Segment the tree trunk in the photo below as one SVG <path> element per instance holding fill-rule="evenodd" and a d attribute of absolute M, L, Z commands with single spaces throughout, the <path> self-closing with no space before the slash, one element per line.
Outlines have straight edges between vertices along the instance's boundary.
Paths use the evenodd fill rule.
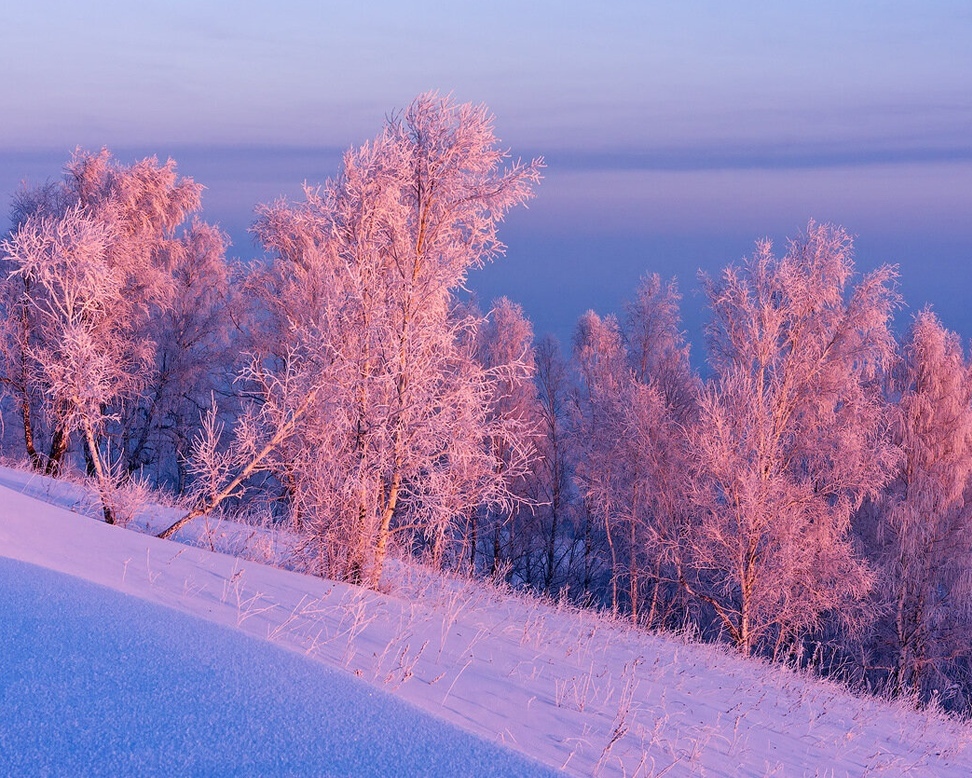
<path fill-rule="evenodd" d="M 20 378 L 19 376 L 21 413 L 24 431 L 25 447 L 34 470 L 39 471 L 43 469 L 41 459 L 36 450 L 32 426 L 32 415 L 29 392 L 30 382 L 29 377 L 30 373 L 28 363 L 29 332 L 28 309 L 26 302 L 21 305 L 19 318 L 20 324 Z M 29 290 L 25 279 L 25 292 Z"/>
<path fill-rule="evenodd" d="M 502 525 L 496 522 L 493 529 L 493 555 L 490 573 L 491 577 L 495 576 L 500 567 L 501 549 L 501 537 Z"/>
<path fill-rule="evenodd" d="M 371 588 L 377 588 L 380 580 L 387 551 L 391 522 L 397 503 L 401 481 L 400 471 L 393 474 L 386 504 L 383 510 L 377 536 L 374 561 L 370 577 Z"/>
<path fill-rule="evenodd" d="M 636 535 L 636 523 L 632 518 L 630 530 L 629 585 L 629 592 L 632 624 L 637 626 L 639 617 L 639 582 L 637 552 Z"/>
<path fill-rule="evenodd" d="M 366 489 L 362 486 L 360 492 L 356 516 L 356 524 L 352 525 L 343 574 L 344 580 L 354 585 L 361 585 L 364 580 L 365 561 L 366 529 L 368 525 L 367 516 L 368 512 L 367 508 Z M 321 576 L 325 575 L 322 569 Z"/>
<path fill-rule="evenodd" d="M 607 515 L 605 515 L 604 526 L 605 526 L 606 536 L 611 556 L 611 609 L 612 615 L 616 616 L 618 612 L 618 567 L 616 551 L 611 532 L 610 524 Z"/>
<path fill-rule="evenodd" d="M 31 463 L 32 468 L 36 471 L 41 472 L 44 468 L 40 457 L 35 448 L 32 426 L 32 418 L 30 402 L 25 388 L 20 397 L 21 413 L 25 443 L 25 448 Z"/>
<path fill-rule="evenodd" d="M 744 577 L 742 582 L 741 591 L 740 619 L 739 634 L 739 647 L 744 655 L 748 657 L 752 654 L 753 642 L 751 619 L 751 612 L 750 614 L 752 594 L 748 577 Z"/>
<path fill-rule="evenodd" d="M 661 562 L 656 559 L 654 566 L 654 580 L 652 586 L 652 591 L 648 615 L 646 621 L 646 626 L 651 627 L 658 620 L 659 602 L 661 594 Z"/>
<path fill-rule="evenodd" d="M 593 546 L 593 540 L 591 528 L 591 517 L 585 506 L 584 537 L 584 556 L 583 600 L 586 605 L 592 601 L 591 592 L 593 581 L 592 568 Z"/>
<path fill-rule="evenodd" d="M 70 433 L 64 425 L 58 423 L 55 428 L 53 433 L 45 470 L 46 475 L 56 476 L 59 474 L 61 462 L 70 442 Z"/>
<path fill-rule="evenodd" d="M 99 485 L 99 490 L 102 503 L 104 519 L 106 524 L 115 524 L 115 518 L 110 499 L 110 495 L 112 487 L 107 470 L 102 462 L 98 452 L 97 445 L 90 423 L 85 419 L 83 423 L 83 429 L 85 436 L 90 462 Z"/>
<path fill-rule="evenodd" d="M 555 555 L 559 513 L 559 487 L 555 487 L 552 495 L 551 506 L 551 524 L 550 535 L 547 540 L 546 557 L 546 569 L 544 587 L 547 593 L 551 595 L 551 590 L 554 579 L 555 571 Z"/>
<path fill-rule="evenodd" d="M 475 509 L 473 510 L 470 522 L 470 530 L 469 571 L 470 575 L 475 575 L 476 571 L 476 548 L 478 541 L 478 528 Z"/>

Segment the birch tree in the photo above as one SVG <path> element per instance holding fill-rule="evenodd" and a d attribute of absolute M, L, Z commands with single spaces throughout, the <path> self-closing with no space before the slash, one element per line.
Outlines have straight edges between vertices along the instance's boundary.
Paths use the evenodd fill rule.
<path fill-rule="evenodd" d="M 579 319 L 573 341 L 573 357 L 579 380 L 572 401 L 572 439 L 577 459 L 575 473 L 587 520 L 587 532 L 593 536 L 587 542 L 593 547 L 595 529 L 604 542 L 607 557 L 603 561 L 609 575 L 609 603 L 613 614 L 619 611 L 623 589 L 623 535 L 609 496 L 614 491 L 609 484 L 617 478 L 617 468 L 627 464 L 613 457 L 610 452 L 619 432 L 622 397 L 628 378 L 626 359 L 620 327 L 615 316 L 601 317 L 593 311 L 588 311 Z"/>
<path fill-rule="evenodd" d="M 110 484 L 107 467 L 100 457 L 97 441 L 104 419 L 102 403 L 132 389 L 135 364 L 142 354 L 129 348 L 117 331 L 118 321 L 111 315 L 116 306 L 124 305 L 121 285 L 108 260 L 109 230 L 89 217 L 77 206 L 61 216 L 37 216 L 29 218 L 2 247 L 15 270 L 14 275 L 31 294 L 21 303 L 36 329 L 36 342 L 28 345 L 27 356 L 37 363 L 36 375 L 43 380 L 46 402 L 56 411 L 58 422 L 66 429 L 81 429 L 104 501 Z M 105 521 L 113 522 L 112 506 L 104 502 Z"/>
<path fill-rule="evenodd" d="M 573 467 L 568 431 L 570 382 L 568 366 L 555 339 L 548 335 L 537 344 L 535 353 L 538 418 L 539 425 L 537 440 L 538 454 L 531 476 L 531 485 L 537 512 L 537 531 L 541 542 L 542 560 L 542 587 L 549 594 L 554 594 L 560 587 L 569 585 L 570 562 L 576 544 L 569 534 L 569 530 L 574 529 L 575 510 L 572 477 Z"/>
<path fill-rule="evenodd" d="M 638 608 L 641 620 L 652 627 L 671 622 L 680 626 L 683 622 L 676 606 L 681 599 L 677 570 L 690 509 L 690 487 L 686 475 L 691 469 L 689 441 L 698 420 L 698 400 L 701 384 L 689 361 L 689 348 L 682 330 L 679 305 L 681 298 L 674 279 L 664 284 L 657 273 L 644 276 L 635 291 L 634 299 L 626 303 L 622 330 L 633 382 L 626 408 L 625 426 L 633 446 L 628 456 L 637 464 L 629 490 L 634 502 L 641 502 L 643 571 L 637 592 L 645 598 L 645 608 Z"/>
<path fill-rule="evenodd" d="M 591 312 L 582 317 L 575 342 L 575 355 L 582 379 L 578 424 L 583 439 L 577 473 L 590 512 L 601 522 L 611 559 L 611 603 L 614 610 L 625 604 L 633 622 L 652 624 L 663 618 L 673 594 L 674 561 L 685 515 L 685 474 L 689 466 L 684 434 L 693 417 L 697 381 L 688 365 L 688 349 L 679 328 L 678 294 L 673 282 L 663 285 L 657 275 L 647 276 L 638 287 L 635 300 L 627 305 L 623 325 L 611 317 L 603 320 Z"/>
<path fill-rule="evenodd" d="M 278 203 L 262 209 L 255 233 L 274 256 L 253 278 L 261 280 L 268 313 L 249 374 L 254 418 L 265 422 L 248 462 L 237 467 L 237 476 L 263 466 L 298 485 L 297 522 L 317 557 L 318 571 L 377 585 L 393 533 L 422 532 L 433 538 L 450 522 L 481 504 L 502 505 L 512 497 L 483 442 L 491 437 L 488 407 L 493 380 L 461 346 L 465 332 L 482 322 L 457 314 L 453 295 L 471 271 L 504 251 L 496 230 L 506 211 L 530 198 L 542 163 L 510 164 L 499 148 L 487 110 L 426 93 L 390 119 L 376 139 L 344 154 L 342 175 L 317 189 L 307 188 L 302 203 Z M 198 512 L 214 508 L 222 489 L 196 507 Z"/>
<path fill-rule="evenodd" d="M 892 288 L 894 272 L 886 267 L 865 275 L 852 289 L 852 241 L 842 229 L 810 223 L 805 236 L 791 242 L 785 255 L 777 259 L 766 240 L 742 267 L 729 267 L 718 280 L 705 280 L 713 318 L 707 332 L 714 377 L 701 397 L 701 418 L 692 443 L 696 458 L 694 500 L 698 511 L 691 536 L 691 571 L 683 570 L 683 586 L 702 602 L 709 604 L 722 628 L 744 653 L 781 649 L 819 626 L 825 614 L 837 614 L 850 627 L 872 582 L 872 573 L 852 544 L 849 518 L 865 497 L 875 497 L 891 476 L 895 449 L 881 434 L 886 415 L 876 381 L 893 356 L 893 342 L 887 323 L 897 298 Z"/>
<path fill-rule="evenodd" d="M 878 628 L 873 649 L 877 663 L 889 662 L 891 682 L 898 693 L 915 694 L 926 701 L 937 693 L 942 703 L 968 707 L 967 691 L 972 630 L 972 508 L 970 486 L 972 471 L 972 372 L 957 336 L 944 328 L 933 313 L 926 309 L 916 316 L 903 350 L 903 358 L 892 382 L 892 394 L 898 398 L 893 408 L 892 435 L 902 454 L 892 483 L 869 515 L 876 524 L 871 530 L 874 558 L 882 573 L 878 599 L 889 615 Z M 964 686 L 964 694 L 954 694 Z"/>
<path fill-rule="evenodd" d="M 154 312 L 168 305 L 172 287 L 165 261 L 166 247 L 187 215 L 198 209 L 201 188 L 190 179 L 178 177 L 173 160 L 161 165 L 153 157 L 128 166 L 117 163 L 107 150 L 92 154 L 78 149 L 66 167 L 63 181 L 19 193 L 13 208 L 14 228 L 1 247 L 8 276 L 2 281 L 8 316 L 4 349 L 5 383 L 16 390 L 27 451 L 35 467 L 55 472 L 80 422 L 90 465 L 96 473 L 107 468 L 96 448 L 108 417 L 118 412 L 117 402 L 133 397 L 144 377 L 153 346 L 145 327 Z M 50 442 L 46 455 L 41 453 L 35 432 L 41 423 L 47 426 Z M 71 380 L 78 384 L 73 390 L 64 389 Z M 98 399 L 81 397 L 97 391 Z"/>
<path fill-rule="evenodd" d="M 139 394 L 121 406 L 117 423 L 113 425 L 118 451 L 124 458 L 125 471 L 151 478 L 156 485 L 167 486 L 181 494 L 189 487 L 186 466 L 191 453 L 191 442 L 200 425 L 200 414 L 208 409 L 212 397 L 220 397 L 227 414 L 235 407 L 232 384 L 239 334 L 236 326 L 242 317 L 241 303 L 232 266 L 226 261 L 226 237 L 216 228 L 197 219 L 175 240 L 167 241 L 159 250 L 160 260 L 169 278 L 170 287 L 165 304 L 157 306 L 142 324 L 143 336 L 152 346 L 153 355 Z"/>
<path fill-rule="evenodd" d="M 487 419 L 491 435 L 485 442 L 493 457 L 496 474 L 505 479 L 510 494 L 521 496 L 521 500 L 511 500 L 502 513 L 487 510 L 477 511 L 471 515 L 469 544 L 472 570 L 476 569 L 475 560 L 480 538 L 484 540 L 490 573 L 495 575 L 503 564 L 516 565 L 527 583 L 532 580 L 531 545 L 535 539 L 530 531 L 532 507 L 521 512 L 522 503 L 527 502 L 526 491 L 530 469 L 524 466 L 533 456 L 536 444 L 536 393 L 532 378 L 536 370 L 532 326 L 519 305 L 504 297 L 493 302 L 491 311 L 477 331 L 474 347 L 476 361 L 487 371 L 491 386 Z"/>

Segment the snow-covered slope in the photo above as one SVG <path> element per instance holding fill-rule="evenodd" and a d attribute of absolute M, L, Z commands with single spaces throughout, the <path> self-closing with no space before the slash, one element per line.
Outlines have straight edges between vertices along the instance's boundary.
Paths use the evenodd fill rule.
<path fill-rule="evenodd" d="M 372 775 L 547 775 L 555 772 L 448 724 L 350 676 L 243 633 L 69 576 L 0 557 L 0 656 L 0 771 L 4 775 L 142 776 L 151 775 Z"/>
<path fill-rule="evenodd" d="M 209 773 L 208 765 L 247 765 L 254 771 L 320 772 L 329 759 L 338 775 L 390 758 L 397 774 L 526 774 L 537 768 L 500 750 L 490 757 L 487 743 L 432 723 L 375 691 L 389 692 L 468 733 L 575 774 L 655 775 L 972 775 L 972 729 L 968 724 L 849 694 L 839 687 L 728 655 L 722 649 L 644 634 L 592 613 L 535 601 L 470 582 L 440 578 L 411 565 L 399 565 L 382 595 L 111 527 L 23 493 L 27 491 L 64 505 L 84 503 L 71 488 L 2 468 L 0 475 L 0 555 L 105 586 L 113 593 L 29 567 L 0 564 L 2 655 L 29 657 L 5 666 L 0 681 L 0 768 L 23 766 L 48 750 L 65 758 L 63 773 L 73 774 L 72 749 L 58 750 L 60 728 L 17 729 L 35 693 L 28 676 L 57 654 L 76 683 L 52 706 L 67 723 L 93 714 L 106 734 L 95 751 L 99 763 L 130 767 L 133 749 L 146 768 L 178 773 L 183 755 L 197 754 L 196 773 Z M 320 742 L 299 751 L 309 761 L 274 761 L 269 754 L 290 749 L 304 726 L 313 733 L 323 709 L 350 714 L 319 730 Z M 388 754 L 373 757 L 347 738 L 373 724 L 387 735 Z M 156 728 L 121 724 L 147 709 L 181 712 L 193 726 L 174 726 L 166 713 Z M 87 661 L 107 640 L 132 665 L 100 683 L 112 660 Z M 153 673 L 132 681 L 129 673 L 148 665 Z M 441 752 L 446 761 L 435 767 L 424 754 Z M 80 743 L 98 734 L 79 725 Z M 377 708 L 364 707 L 369 691 L 378 699 Z M 407 750 L 398 758 L 392 744 L 403 740 Z M 333 691 L 336 704 L 320 699 Z"/>

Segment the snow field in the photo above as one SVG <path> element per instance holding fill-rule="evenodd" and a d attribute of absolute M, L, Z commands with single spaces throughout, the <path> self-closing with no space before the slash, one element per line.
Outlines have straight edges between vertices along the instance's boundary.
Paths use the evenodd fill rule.
<path fill-rule="evenodd" d="M 477 582 L 438 576 L 409 563 L 394 564 L 382 584 L 387 593 L 376 593 L 109 526 L 22 494 L 25 489 L 59 503 L 83 505 L 79 489 L 7 469 L 0 473 L 0 554 L 64 573 L 243 632 L 351 674 L 473 734 L 507 746 L 575 775 L 899 775 L 966 776 L 972 773 L 972 729 L 966 722 L 850 694 L 839 686 L 729 655 L 724 648 L 646 634 L 593 612 L 541 601 Z M 196 542 L 229 544 L 239 551 L 246 537 L 262 556 L 288 545 L 251 529 L 223 525 L 205 534 L 202 520 L 194 530 Z M 170 516 L 152 508 L 137 520 L 161 527 Z"/>

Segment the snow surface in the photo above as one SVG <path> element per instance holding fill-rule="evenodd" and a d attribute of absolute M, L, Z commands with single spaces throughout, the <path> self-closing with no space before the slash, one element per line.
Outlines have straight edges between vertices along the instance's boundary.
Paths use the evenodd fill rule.
<path fill-rule="evenodd" d="M 160 773 L 531 775 L 543 770 L 500 747 L 505 745 L 554 768 L 580 775 L 972 775 L 972 728 L 967 722 L 851 694 L 839 686 L 728 654 L 723 648 L 647 634 L 597 614 L 508 592 L 476 582 L 444 578 L 405 562 L 393 566 L 380 594 L 105 525 L 81 514 L 97 515 L 96 505 L 80 487 L 0 467 L 0 556 L 47 569 L 0 563 L 0 772 L 33 774 Z M 186 541 L 273 559 L 288 548 L 287 537 L 235 525 L 199 522 L 178 536 Z M 132 525 L 160 529 L 178 513 L 149 507 Z"/>
<path fill-rule="evenodd" d="M 240 632 L 72 577 L 10 559 L 0 559 L 0 610 L 3 614 L 0 675 L 0 768 L 4 775 L 375 775 L 547 775 L 555 772 L 437 719 L 351 676 Z"/>

